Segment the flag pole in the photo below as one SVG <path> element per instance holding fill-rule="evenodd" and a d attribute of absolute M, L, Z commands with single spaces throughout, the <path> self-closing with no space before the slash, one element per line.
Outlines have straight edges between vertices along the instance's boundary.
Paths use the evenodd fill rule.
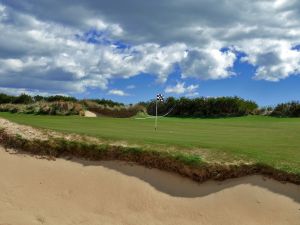
<path fill-rule="evenodd" d="M 158 112 L 157 106 L 158 108 L 157 103 L 157 99 L 156 102 L 156 111 L 155 124 L 155 132 L 157 129 L 157 110 Z"/>

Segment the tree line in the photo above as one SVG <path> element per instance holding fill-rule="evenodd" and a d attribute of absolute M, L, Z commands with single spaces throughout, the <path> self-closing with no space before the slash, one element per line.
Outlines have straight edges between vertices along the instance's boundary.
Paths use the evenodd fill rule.
<path fill-rule="evenodd" d="M 158 102 L 158 114 L 177 117 L 222 117 L 243 116 L 252 114 L 267 115 L 278 117 L 300 117 L 300 102 L 296 101 L 278 104 L 276 107 L 259 108 L 256 102 L 237 97 L 229 97 L 207 98 L 203 97 L 190 99 L 185 97 L 179 98 L 169 97 L 163 102 Z M 69 102 L 78 103 L 88 108 L 84 102 L 88 101 L 96 103 L 100 106 L 102 105 L 108 107 L 118 109 L 119 112 L 121 108 L 126 108 L 123 103 L 105 99 L 93 99 L 79 100 L 74 97 L 58 95 L 50 96 L 39 96 L 41 95 L 31 96 L 26 94 L 22 94 L 18 96 L 14 96 L 0 93 L 0 104 L 30 104 L 40 102 Z M 149 115 L 155 115 L 156 100 L 150 100 L 152 101 L 138 103 L 137 105 L 144 106 Z M 135 107 L 133 109 L 139 109 L 141 108 Z M 101 107 L 97 107 L 103 111 Z"/>
<path fill-rule="evenodd" d="M 203 97 L 199 98 L 195 98 L 191 99 L 184 97 L 177 99 L 173 97 L 169 97 L 162 103 L 158 102 L 158 114 L 161 115 L 168 114 L 168 116 L 185 117 L 217 117 L 238 116 L 242 116 L 252 114 L 257 108 L 258 110 L 258 105 L 253 101 L 245 100 L 241 98 L 237 97 L 229 97 L 207 98 Z M 155 115 L 156 106 L 156 102 L 154 99 L 153 101 L 140 103 L 146 106 L 148 114 Z"/>
<path fill-rule="evenodd" d="M 74 97 L 60 95 L 46 96 L 42 96 L 38 95 L 34 96 L 31 96 L 27 94 L 22 94 L 18 96 L 9 95 L 2 93 L 0 93 L 0 104 L 9 104 L 7 103 L 16 104 L 29 104 L 42 101 L 47 102 L 77 102 L 79 103 L 84 100 L 79 100 Z M 104 99 L 89 99 L 89 101 L 92 101 L 97 103 L 101 105 L 106 105 L 110 107 L 119 106 L 124 106 L 124 104 L 110 100 Z"/>
<path fill-rule="evenodd" d="M 291 102 L 279 104 L 276 106 L 270 115 L 272 116 L 281 117 L 300 117 L 300 102 L 296 101 L 293 101 Z"/>

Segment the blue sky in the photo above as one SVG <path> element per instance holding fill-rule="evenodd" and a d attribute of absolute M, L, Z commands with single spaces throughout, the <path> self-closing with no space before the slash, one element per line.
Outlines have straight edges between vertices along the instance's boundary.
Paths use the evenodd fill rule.
<path fill-rule="evenodd" d="M 216 80 L 201 81 L 194 79 L 185 80 L 187 85 L 194 84 L 199 84 L 199 95 L 194 97 L 207 96 L 215 97 L 222 96 L 239 96 L 246 99 L 254 100 L 261 106 L 273 106 L 279 103 L 295 100 L 300 100 L 300 93 L 299 89 L 300 81 L 300 77 L 294 76 L 279 82 L 271 82 L 252 79 L 254 69 L 253 67 L 244 63 L 237 63 L 234 68 L 239 75 L 225 80 Z M 129 79 L 117 79 L 112 82 L 111 87 L 121 90 L 125 90 L 130 96 L 120 96 L 108 94 L 100 89 L 89 89 L 85 95 L 79 94 L 75 96 L 79 98 L 96 98 L 100 97 L 107 98 L 129 104 L 141 101 L 146 101 L 154 98 L 156 93 L 163 93 L 165 97 L 170 96 L 178 97 L 185 96 L 184 94 L 166 94 L 164 91 L 165 85 L 157 83 L 153 76 L 143 74 Z M 180 74 L 176 70 L 171 76 L 167 83 L 167 84 L 175 86 L 180 78 Z"/>
<path fill-rule="evenodd" d="M 0 0 L 0 92 L 11 94 L 24 93 L 46 95 L 60 94 L 75 96 L 79 98 L 107 98 L 126 103 L 134 103 L 151 99 L 158 93 L 178 97 L 237 96 L 256 101 L 260 106 L 265 106 L 293 100 L 300 100 L 299 88 L 300 80 L 300 2 L 296 0 L 252 1 L 234 0 L 230 1 L 210 0 L 175 0 L 167 4 L 158 0 L 149 1 L 131 0 L 126 1 L 114 0 L 109 1 L 99 0 L 46 0 L 42 1 L 34 0 L 19 1 L 15 0 Z"/>

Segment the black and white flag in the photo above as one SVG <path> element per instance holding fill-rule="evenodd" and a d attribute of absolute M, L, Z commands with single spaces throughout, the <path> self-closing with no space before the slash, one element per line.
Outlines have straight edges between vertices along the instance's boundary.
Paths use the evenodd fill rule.
<path fill-rule="evenodd" d="M 157 101 L 163 102 L 164 100 L 163 95 L 161 94 L 157 94 Z"/>

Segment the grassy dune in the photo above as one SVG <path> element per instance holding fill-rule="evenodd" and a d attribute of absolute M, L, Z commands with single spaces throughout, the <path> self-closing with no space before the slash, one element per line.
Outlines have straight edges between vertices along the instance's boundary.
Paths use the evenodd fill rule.
<path fill-rule="evenodd" d="M 200 155 L 204 153 L 209 155 L 217 160 L 225 160 L 232 161 L 240 159 L 263 163 L 285 171 L 300 174 L 300 118 L 275 118 L 258 116 L 218 119 L 195 119 L 159 118 L 159 128 L 157 132 L 154 131 L 154 123 L 153 119 L 138 120 L 133 118 L 128 119 L 106 118 L 84 118 L 76 116 L 39 116 L 19 114 L 0 113 L 0 117 L 5 118 L 17 123 L 64 132 L 69 132 L 88 135 L 110 140 L 123 140 L 129 143 L 144 145 L 148 147 L 159 148 L 162 150 L 174 148 Z"/>

